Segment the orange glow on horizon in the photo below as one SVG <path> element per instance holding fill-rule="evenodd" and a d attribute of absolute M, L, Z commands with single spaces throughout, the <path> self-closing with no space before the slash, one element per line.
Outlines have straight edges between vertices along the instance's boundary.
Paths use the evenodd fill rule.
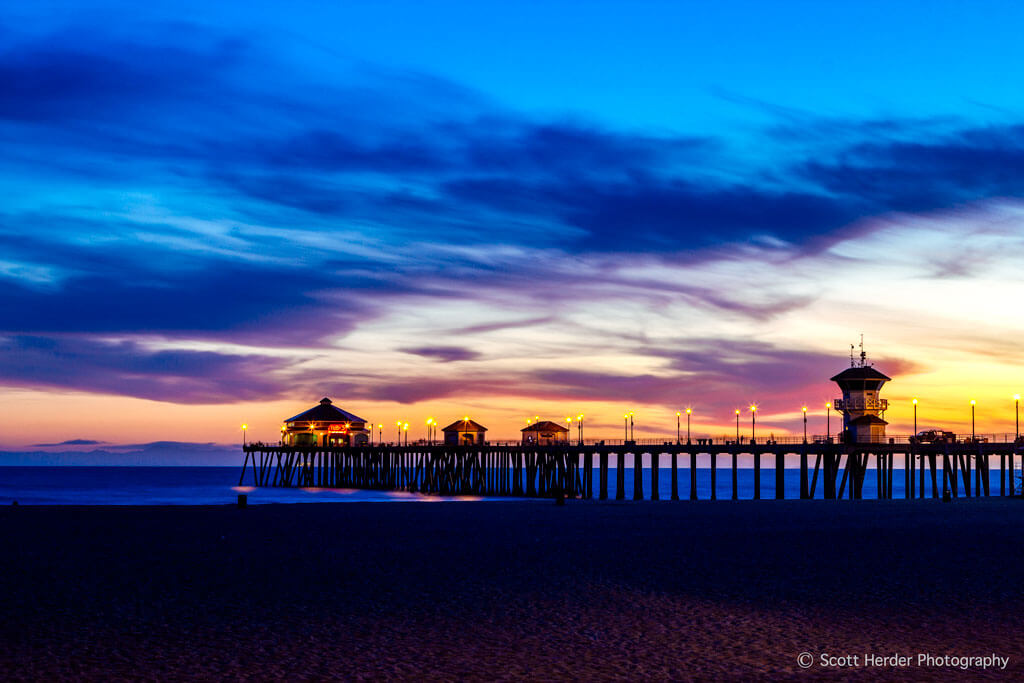
<path fill-rule="evenodd" d="M 82 438 L 99 441 L 94 447 L 162 441 L 225 444 L 241 444 L 241 424 L 249 440 L 276 443 L 281 437 L 282 419 L 315 405 L 317 398 L 245 402 L 219 405 L 178 404 L 115 396 L 0 388 L 0 410 L 9 417 L 0 436 L 0 449 L 29 451 L 37 445 Z M 890 405 L 883 417 L 888 421 L 887 434 L 910 435 L 916 407 L 918 429 L 942 428 L 969 435 L 973 407 L 977 434 L 1014 435 L 1015 406 L 1021 394 L 1006 383 L 1005 368 L 994 366 L 981 373 L 957 367 L 957 373 L 931 373 L 919 376 L 896 377 L 881 390 Z M 361 401 L 332 396 L 337 406 L 364 417 L 408 416 L 409 421 L 390 418 L 403 432 L 414 418 L 437 424 L 460 407 L 473 409 L 474 419 L 489 428 L 488 438 L 495 441 L 519 440 L 524 402 L 548 414 L 561 414 L 573 423 L 588 414 L 586 439 L 622 439 L 622 422 L 613 416 L 636 419 L 636 411 L 622 412 L 613 401 L 550 400 L 531 397 L 483 396 L 461 396 L 457 405 L 441 399 L 408 404 L 379 401 Z M 825 434 L 825 411 L 831 409 L 831 401 L 817 404 L 826 406 L 815 411 L 795 400 L 777 399 L 756 404 L 758 432 L 800 436 L 804 414 L 808 419 L 808 434 Z M 651 403 L 641 407 L 642 419 L 635 421 L 635 439 L 674 440 L 679 409 Z M 695 438 L 732 436 L 735 430 L 733 420 L 739 409 L 722 408 L 720 398 L 716 409 L 686 408 Z M 828 395 L 838 391 L 834 384 L 822 380 L 818 393 Z M 842 419 L 840 411 L 831 411 L 833 434 Z M 382 431 L 385 421 L 366 420 Z M 57 424 L 49 418 L 56 412 L 63 416 Z M 539 412 L 526 423 L 540 419 Z M 807 390 L 795 386 L 792 392 Z"/>

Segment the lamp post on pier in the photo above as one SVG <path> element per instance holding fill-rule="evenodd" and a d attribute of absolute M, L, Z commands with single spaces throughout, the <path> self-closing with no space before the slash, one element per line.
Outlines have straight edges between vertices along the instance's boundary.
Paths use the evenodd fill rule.
<path fill-rule="evenodd" d="M 691 417 L 692 409 L 687 407 L 686 411 L 687 418 L 687 445 L 689 445 L 691 441 L 691 428 L 690 430 L 691 422 Z"/>
<path fill-rule="evenodd" d="M 971 408 L 971 426 L 972 424 L 971 439 L 972 443 L 976 442 L 975 441 L 975 408 L 976 402 L 973 398 L 970 402 Z"/>
<path fill-rule="evenodd" d="M 627 412 L 624 416 L 624 443 L 628 442 L 629 438 L 628 433 L 629 415 Z"/>
<path fill-rule="evenodd" d="M 750 406 L 752 425 L 752 433 L 751 444 L 755 443 L 756 437 L 755 428 L 756 430 L 756 414 L 757 406 L 753 404 Z"/>
<path fill-rule="evenodd" d="M 383 435 L 382 437 L 383 424 L 379 422 L 378 427 L 378 445 L 383 445 Z M 371 425 L 371 437 L 372 435 L 372 423 Z"/>
<path fill-rule="evenodd" d="M 634 431 L 634 412 L 630 410 L 629 415 L 630 442 L 635 440 Z"/>
<path fill-rule="evenodd" d="M 409 426 L 408 423 L 403 423 L 402 428 L 405 434 L 405 446 L 408 446 L 408 430 Z"/>
<path fill-rule="evenodd" d="M 829 443 L 831 441 L 830 430 L 830 410 L 832 406 L 831 402 L 827 402 L 825 405 L 826 409 L 826 428 L 827 426 L 826 435 L 826 443 Z"/>
<path fill-rule="evenodd" d="M 241 429 L 243 433 L 243 447 L 245 447 L 246 443 L 246 433 L 248 426 L 247 424 L 241 424 Z"/>
<path fill-rule="evenodd" d="M 677 445 L 679 445 L 681 441 L 681 412 L 677 410 L 676 416 L 677 414 Z"/>
<path fill-rule="evenodd" d="M 807 442 L 807 407 L 803 405 L 802 409 L 803 417 L 803 443 L 806 444 Z"/>
<path fill-rule="evenodd" d="M 913 434 L 916 439 L 918 431 L 917 430 L 917 411 L 918 399 L 914 398 L 912 401 L 913 407 Z"/>
<path fill-rule="evenodd" d="M 1019 440 L 1020 436 L 1019 421 L 1019 403 L 1020 397 L 1019 393 L 1014 395 L 1015 405 L 1015 441 Z"/>
<path fill-rule="evenodd" d="M 580 413 L 577 417 L 577 424 L 579 440 L 579 444 L 582 445 L 584 436 L 583 433 L 583 421 L 584 415 Z"/>
<path fill-rule="evenodd" d="M 740 441 L 739 432 L 739 422 L 740 410 L 736 408 L 735 412 L 736 420 L 736 443 L 738 446 Z"/>
<path fill-rule="evenodd" d="M 397 445 L 400 446 L 402 445 L 402 440 L 401 433 L 402 427 L 402 423 L 400 420 L 396 422 L 397 432 Z"/>

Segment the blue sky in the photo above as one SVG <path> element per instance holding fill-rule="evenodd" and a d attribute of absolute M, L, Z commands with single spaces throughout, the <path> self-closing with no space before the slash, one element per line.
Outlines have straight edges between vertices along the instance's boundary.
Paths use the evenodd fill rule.
<path fill-rule="evenodd" d="M 471 412 L 511 435 L 522 415 L 590 412 L 595 429 L 615 430 L 621 410 L 641 406 L 654 430 L 670 424 L 679 405 L 696 405 L 709 434 L 726 423 L 734 405 L 760 401 L 780 432 L 794 427 L 801 403 L 822 404 L 833 392 L 824 382 L 862 331 L 907 394 L 934 396 L 944 422 L 961 421 L 951 386 L 972 379 L 970 391 L 993 400 L 1018 390 L 1003 368 L 1016 360 L 1017 322 L 1005 319 L 1023 285 L 1012 264 L 1022 248 L 1019 215 L 1024 138 L 1016 28 L 1024 11 L 1012 3 L 570 3 L 298 3 L 153 4 L 41 3 L 6 9 L 0 40 L 0 330 L 0 406 L 19 415 L 8 442 L 181 440 L 184 420 L 199 440 L 229 440 L 236 422 L 260 423 L 273 436 L 280 418 L 325 394 L 374 422 Z M 54 437 L 45 411 L 56 402 L 69 417 Z M 131 429 L 94 419 L 111 412 L 133 416 Z"/>

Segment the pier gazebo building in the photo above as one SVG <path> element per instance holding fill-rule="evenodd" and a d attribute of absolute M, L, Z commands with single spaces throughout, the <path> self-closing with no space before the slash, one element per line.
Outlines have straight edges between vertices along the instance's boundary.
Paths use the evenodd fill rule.
<path fill-rule="evenodd" d="M 467 417 L 462 420 L 459 420 L 443 428 L 444 440 L 445 445 L 483 445 L 485 442 L 485 436 L 487 428 L 472 420 Z"/>
<path fill-rule="evenodd" d="M 330 399 L 325 397 L 320 401 L 319 405 L 286 420 L 282 429 L 282 444 L 294 446 L 309 446 L 338 447 L 366 445 L 369 441 L 369 433 L 366 426 L 366 420 L 344 410 L 335 407 Z"/>
<path fill-rule="evenodd" d="M 862 347 L 859 364 L 855 364 L 851 357 L 851 367 L 831 378 L 841 389 L 843 397 L 833 401 L 834 407 L 843 413 L 843 431 L 840 440 L 846 443 L 882 443 L 886 441 L 885 428 L 888 423 L 883 418 L 887 405 L 887 400 L 879 397 L 880 388 L 891 379 L 867 363 L 865 354 Z"/>
<path fill-rule="evenodd" d="M 522 434 L 522 445 L 545 445 L 566 444 L 568 440 L 569 429 L 551 421 L 539 421 L 529 425 L 521 430 Z"/>

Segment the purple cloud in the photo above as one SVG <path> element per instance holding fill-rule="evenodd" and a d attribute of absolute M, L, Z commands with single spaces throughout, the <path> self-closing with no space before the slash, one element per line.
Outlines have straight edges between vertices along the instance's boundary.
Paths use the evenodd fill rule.
<path fill-rule="evenodd" d="M 290 384 L 273 378 L 273 374 L 285 366 L 282 360 L 264 356 L 246 356 L 187 350 L 152 351 L 134 342 L 103 342 L 84 339 L 17 336 L 0 339 L 0 383 L 12 386 L 53 387 L 123 395 L 153 400 L 183 403 L 228 403 L 238 401 L 271 399 L 285 394 Z"/>
<path fill-rule="evenodd" d="M 401 350 L 408 353 L 447 362 L 474 360 L 480 357 L 480 353 L 464 347 L 450 346 L 426 346 L 428 347 L 406 348 Z"/>
<path fill-rule="evenodd" d="M 71 446 L 80 446 L 99 445 L 106 442 L 89 439 L 72 439 L 56 443 L 44 443 L 32 444 L 32 447 L 48 447 Z"/>

